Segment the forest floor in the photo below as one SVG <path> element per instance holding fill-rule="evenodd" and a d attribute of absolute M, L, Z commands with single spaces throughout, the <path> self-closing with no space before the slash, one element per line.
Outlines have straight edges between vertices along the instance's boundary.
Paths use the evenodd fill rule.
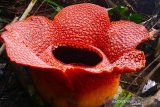
<path fill-rule="evenodd" d="M 158 65 L 160 62 L 160 33 L 157 33 L 152 41 L 148 41 L 138 47 L 140 49 L 144 51 L 146 56 L 147 62 L 146 67 L 139 72 L 132 74 L 123 74 L 121 77 L 121 84 L 122 88 L 139 95 L 141 94 L 141 91 L 145 83 L 149 80 L 155 81 L 158 84 L 160 84 L 160 65 Z M 4 52 L 0 57 L 0 107 L 33 107 L 35 106 L 29 95 L 26 91 L 21 83 L 21 81 L 17 76 L 15 72 L 15 70 L 8 58 L 6 54 L 6 52 Z M 77 3 L 86 2 L 94 3 L 103 6 L 107 8 L 112 8 L 114 3 L 114 5 L 120 5 L 128 8 L 130 10 L 128 11 L 133 11 L 141 15 L 142 17 L 141 23 L 149 30 L 153 29 L 159 31 L 160 31 L 160 0 L 113 0 L 110 3 L 111 0 L 54 0 L 56 3 L 63 7 L 73 4 Z M 2 33 L 4 29 L 3 28 L 8 24 L 12 22 L 12 21 L 16 16 L 19 17 L 22 15 L 28 5 L 30 1 L 31 0 L 0 0 L 0 32 Z M 47 2 L 50 0 L 39 0 L 36 4 L 32 10 L 29 15 L 41 15 L 46 16 L 49 18 L 53 18 L 59 8 L 55 7 L 52 2 Z M 156 93 L 159 89 L 157 87 Z"/>

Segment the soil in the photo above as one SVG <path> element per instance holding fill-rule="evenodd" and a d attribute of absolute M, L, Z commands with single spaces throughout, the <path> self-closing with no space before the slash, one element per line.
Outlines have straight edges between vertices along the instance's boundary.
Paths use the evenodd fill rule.
<path fill-rule="evenodd" d="M 31 100 L 30 96 L 21 83 L 15 72 L 15 70 L 12 66 L 10 61 L 6 55 L 5 51 L 1 56 L 0 61 L 0 107 L 31 107 L 35 106 L 34 102 Z M 160 12 L 159 14 L 160 8 L 160 0 L 128 0 L 128 2 L 131 6 L 132 7 L 129 6 L 124 2 L 120 0 L 111 0 L 117 5 L 121 5 L 126 6 L 133 11 L 131 7 L 137 12 L 143 15 L 144 16 L 142 21 L 145 22 L 146 20 L 145 26 L 149 29 L 153 27 L 156 29 L 160 29 Z M 10 23 L 14 18 L 16 16 L 21 16 L 24 11 L 28 5 L 30 1 L 31 0 L 1 0 L 0 3 L 0 31 L 2 32 L 5 25 Z M 147 56 L 147 62 L 146 67 L 157 57 L 155 54 L 155 49 L 157 45 L 159 37 L 160 36 L 156 36 L 154 40 L 146 42 L 138 47 L 137 48 L 142 50 L 144 51 L 146 56 Z M 41 15 L 46 16 L 50 18 L 53 18 L 54 14 L 56 8 L 55 8 L 47 3 L 42 3 L 42 1 L 38 1 L 38 2 L 33 9 L 30 14 L 31 15 Z M 65 6 L 77 3 L 88 2 L 94 3 L 105 7 L 110 7 L 110 5 L 104 0 L 55 0 L 59 5 L 64 6 Z M 150 68 L 146 70 L 144 74 L 140 76 L 136 82 L 130 87 L 129 91 L 136 93 L 139 89 L 141 84 L 144 80 L 143 76 L 145 76 L 154 69 L 159 62 L 155 61 Z M 126 74 L 122 75 L 121 80 L 121 84 L 122 88 L 126 89 L 137 76 L 139 76 L 139 71 L 138 73 L 130 74 Z M 159 80 L 160 72 L 160 67 L 159 67 L 151 78 L 153 80 L 157 82 L 155 83 L 160 83 L 160 78 Z M 156 18 L 152 18 L 153 15 L 157 15 L 157 17 Z"/>

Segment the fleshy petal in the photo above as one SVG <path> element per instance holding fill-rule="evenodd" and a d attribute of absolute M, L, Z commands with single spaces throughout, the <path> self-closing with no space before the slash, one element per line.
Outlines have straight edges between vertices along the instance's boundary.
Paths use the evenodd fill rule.
<path fill-rule="evenodd" d="M 111 98 L 117 90 L 119 83 L 119 79 L 120 73 L 127 72 L 133 72 L 138 70 L 145 66 L 145 60 L 144 53 L 135 49 L 137 45 L 143 41 L 148 39 L 149 37 L 148 31 L 142 26 L 128 21 L 122 21 L 114 22 L 110 24 L 108 14 L 105 8 L 92 4 L 85 3 L 70 6 L 65 8 L 56 15 L 53 21 L 41 16 L 34 16 L 30 17 L 23 21 L 18 22 L 7 26 L 6 29 L 7 31 L 2 34 L 2 38 L 3 38 L 6 44 L 7 52 L 12 61 L 14 61 L 19 64 L 29 66 L 32 72 L 33 79 L 37 87 L 37 88 L 44 98 L 46 100 L 51 104 L 57 107 L 91 107 L 100 106 L 104 101 L 105 97 Z M 58 56 L 53 53 L 57 52 Z"/>
<path fill-rule="evenodd" d="M 24 65 L 34 66 L 39 67 L 45 68 L 52 67 L 48 65 L 39 58 L 38 59 L 38 55 L 46 49 L 49 45 L 53 43 L 53 39 L 56 32 L 55 28 L 53 26 L 52 21 L 44 17 L 40 16 L 32 16 L 23 21 L 22 21 L 6 26 L 6 31 L 2 34 L 2 38 L 3 38 L 6 44 L 6 48 L 8 55 L 12 61 L 14 61 L 17 63 Z"/>
<path fill-rule="evenodd" d="M 122 21 L 124 20 L 120 21 L 112 22 L 108 30 L 107 29 L 106 37 L 105 35 L 102 39 L 103 43 L 102 44 L 105 49 L 103 49 L 105 54 L 106 54 L 110 61 L 112 63 L 117 60 L 125 53 L 130 51 L 136 48 L 136 46 L 143 42 L 144 41 L 150 38 L 149 33 L 145 27 L 141 25 L 137 24 L 133 22 L 127 21 Z"/>
<path fill-rule="evenodd" d="M 141 25 L 137 24 L 133 22 L 127 21 L 125 21 L 121 20 L 123 21 L 112 22 L 107 32 L 105 37 L 101 38 L 102 43 L 98 45 L 100 45 L 100 47 L 109 60 L 111 64 L 111 66 L 107 67 L 112 71 L 121 73 L 124 72 L 133 72 L 137 71 L 143 67 L 145 66 L 145 58 L 144 53 L 135 49 L 137 45 L 138 45 L 144 41 L 149 39 L 150 37 L 149 33 L 145 27 Z"/>
<path fill-rule="evenodd" d="M 36 67 L 47 68 L 51 68 L 51 66 L 50 66 L 45 63 L 40 59 L 37 57 L 35 53 L 34 53 L 22 43 L 20 43 L 16 41 L 11 38 L 9 38 L 7 37 L 11 35 L 7 32 L 4 32 L 3 34 L 3 38 L 5 41 L 7 52 L 8 56 L 10 57 L 11 61 L 13 61 L 19 64 L 21 64 L 27 66 Z"/>
<path fill-rule="evenodd" d="M 105 100 L 105 98 L 112 98 L 117 90 L 119 84 L 120 75 L 121 74 L 104 72 L 100 73 L 89 72 L 81 68 L 74 68 L 66 69 L 66 71 L 65 72 L 61 72 L 56 69 L 50 70 L 41 69 L 37 68 L 39 69 L 32 69 L 32 74 L 35 85 L 37 86 L 39 91 L 47 101 L 55 107 L 99 107 L 104 104 Z"/>
<path fill-rule="evenodd" d="M 130 72 L 134 72 L 139 70 L 145 66 L 145 62 L 146 62 L 144 54 L 142 51 L 134 50 L 132 51 L 131 51 L 127 53 L 126 53 L 122 56 L 116 61 L 113 63 L 113 71 L 119 73 Z"/>
<path fill-rule="evenodd" d="M 81 3 L 83 4 L 78 4 L 69 6 L 64 8 L 55 16 L 53 21 L 54 25 L 58 30 L 59 35 L 62 35 L 57 37 L 60 40 L 67 40 L 76 42 L 80 42 L 94 45 L 94 47 L 97 43 L 98 38 L 105 35 L 105 33 L 110 24 L 110 19 L 109 21 L 108 13 L 105 8 L 99 6 L 94 4 L 86 3 Z"/>
<path fill-rule="evenodd" d="M 53 22 L 47 18 L 42 16 L 32 16 L 26 19 L 26 20 L 14 23 L 7 26 L 5 28 L 10 35 L 4 35 L 2 33 L 2 39 L 5 36 L 6 36 L 4 40 L 8 38 L 8 39 L 12 38 L 15 42 L 18 42 L 23 44 L 28 48 L 32 50 L 36 55 L 39 55 L 39 53 L 43 52 L 48 46 L 52 44 L 55 39 L 55 38 L 57 31 L 53 25 Z"/>
<path fill-rule="evenodd" d="M 95 74 L 97 73 L 85 71 L 84 69 L 79 68 L 75 68 L 73 69 L 68 69 L 66 72 L 66 73 L 70 79 L 74 88 L 73 92 L 76 97 L 75 99 L 78 100 L 79 106 L 77 107 L 98 107 L 102 106 L 102 105 L 105 101 L 104 97 L 106 100 L 112 98 L 117 91 L 119 84 L 120 74 L 114 73 L 103 72 L 101 73 Z"/>

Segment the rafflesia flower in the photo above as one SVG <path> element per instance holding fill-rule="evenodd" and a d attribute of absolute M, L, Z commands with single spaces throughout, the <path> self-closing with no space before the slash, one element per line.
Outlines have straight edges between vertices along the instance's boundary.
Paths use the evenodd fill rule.
<path fill-rule="evenodd" d="M 109 19 L 108 14 L 105 8 L 92 4 L 85 3 L 83 4 L 78 4 L 66 7 L 59 12 L 55 17 L 53 21 L 46 18 L 42 16 L 32 16 L 23 21 L 20 21 L 13 24 L 8 25 L 5 27 L 6 31 L 1 35 L 6 45 L 7 53 L 11 60 L 16 63 L 30 68 L 32 75 L 33 80 L 36 87 L 42 97 L 52 105 L 56 107 L 99 107 L 105 102 L 105 98 L 112 98 L 116 92 L 119 84 L 120 74 L 126 72 L 135 72 L 139 70 L 145 66 L 145 57 L 143 52 L 135 49 L 137 45 L 146 40 L 150 37 L 148 31 L 142 26 L 129 21 L 119 21 L 110 23 Z"/>

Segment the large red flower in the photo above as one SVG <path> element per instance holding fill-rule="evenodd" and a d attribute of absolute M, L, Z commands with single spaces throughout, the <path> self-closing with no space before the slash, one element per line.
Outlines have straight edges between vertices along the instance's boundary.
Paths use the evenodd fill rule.
<path fill-rule="evenodd" d="M 150 37 L 148 31 L 141 25 L 135 24 L 134 22 L 124 21 L 119 21 L 110 23 L 107 11 L 102 7 L 92 4 L 84 3 L 86 4 L 79 4 L 70 6 L 63 9 L 56 15 L 53 21 L 41 16 L 32 16 L 23 21 L 17 22 L 13 24 L 6 26 L 6 31 L 2 35 L 3 40 L 5 41 L 7 53 L 11 60 L 21 65 L 29 67 L 32 71 L 33 80 L 38 90 L 43 97 L 51 104 L 57 107 L 97 107 L 104 103 L 106 97 L 109 98 L 113 97 L 116 91 L 119 84 L 119 79 L 120 73 L 127 72 L 134 72 L 140 69 L 145 66 L 145 57 L 143 52 L 135 49 L 138 44 Z"/>

